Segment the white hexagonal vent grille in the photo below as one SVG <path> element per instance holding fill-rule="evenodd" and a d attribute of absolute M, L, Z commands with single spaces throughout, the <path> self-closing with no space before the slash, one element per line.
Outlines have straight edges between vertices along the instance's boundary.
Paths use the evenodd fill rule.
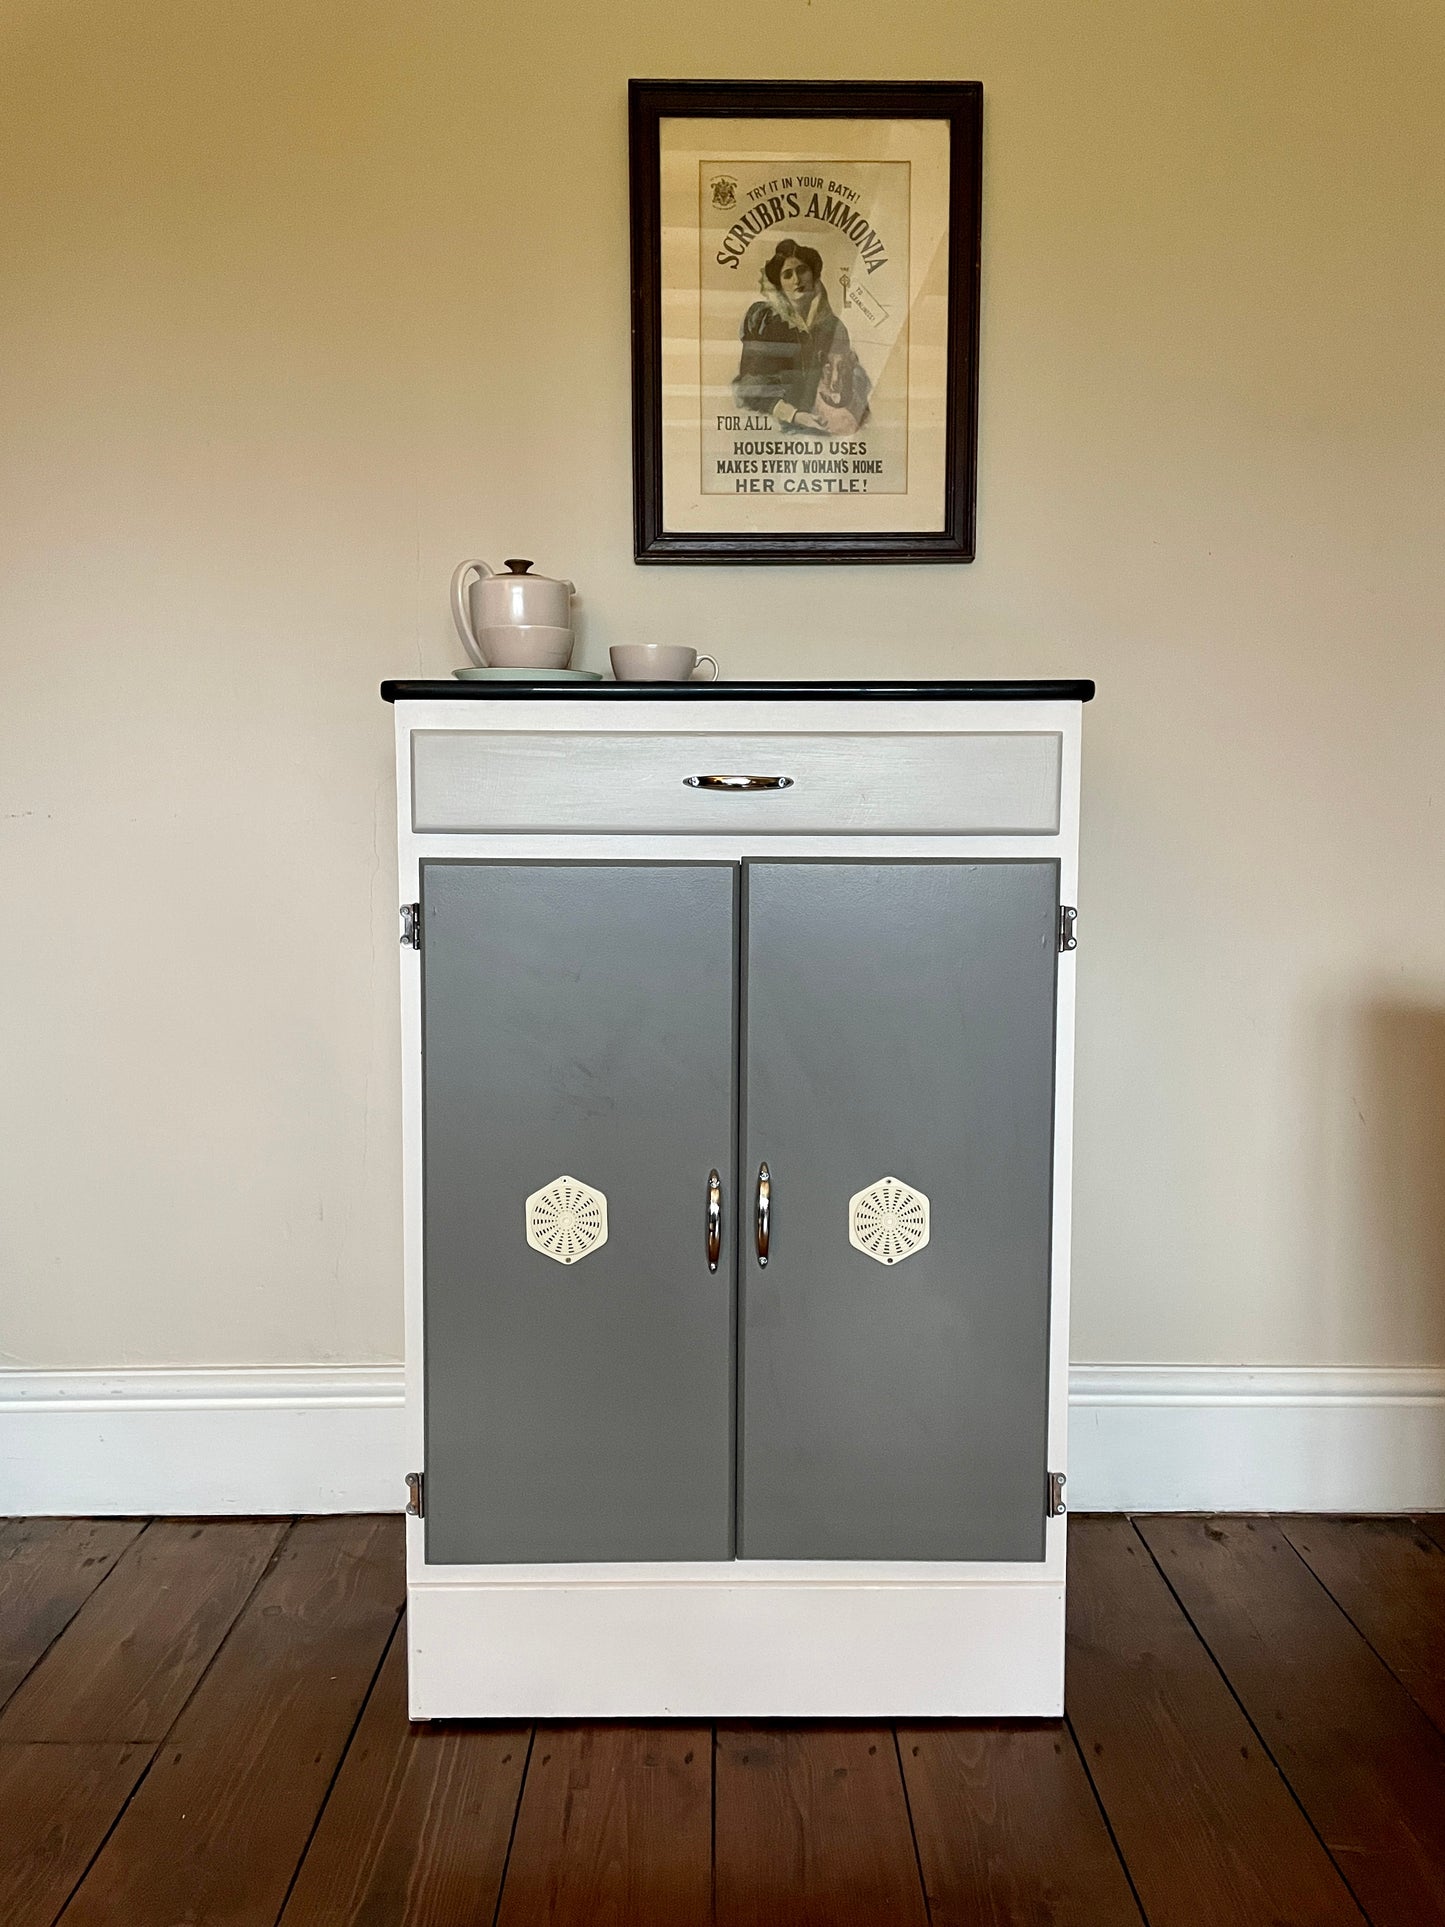
<path fill-rule="evenodd" d="M 851 1197 L 849 1207 L 849 1238 L 852 1245 L 880 1263 L 894 1265 L 927 1245 L 930 1237 L 930 1209 L 928 1197 L 892 1176 L 887 1176 Z"/>
<path fill-rule="evenodd" d="M 526 1240 L 531 1247 L 562 1264 L 572 1264 L 601 1247 L 608 1238 L 606 1195 L 573 1177 L 564 1174 L 526 1199 Z"/>

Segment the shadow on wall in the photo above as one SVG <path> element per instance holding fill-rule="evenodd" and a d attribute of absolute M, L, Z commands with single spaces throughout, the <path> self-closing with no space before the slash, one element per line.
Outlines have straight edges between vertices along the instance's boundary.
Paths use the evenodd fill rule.
<path fill-rule="evenodd" d="M 1312 1108 L 1318 1133 L 1309 1171 L 1311 1250 L 1305 1288 L 1316 1290 L 1321 1333 L 1338 1359 L 1364 1363 L 1445 1363 L 1445 1009 L 1437 1004 L 1383 999 L 1328 1012 L 1316 1033 L 1319 1100 Z"/>

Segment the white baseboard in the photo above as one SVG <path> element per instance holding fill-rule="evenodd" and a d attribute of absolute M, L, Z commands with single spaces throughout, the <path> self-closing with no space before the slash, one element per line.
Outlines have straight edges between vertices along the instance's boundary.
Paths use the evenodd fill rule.
<path fill-rule="evenodd" d="M 400 1366 L 134 1369 L 109 1371 L 0 1371 L 0 1512 L 16 1515 L 216 1515 L 400 1511 L 405 1503 L 402 1374 Z"/>
<path fill-rule="evenodd" d="M 1445 1368 L 1253 1368 L 1075 1364 L 1070 1373 L 1069 1501 L 1076 1510 L 1380 1512 L 1445 1509 Z"/>
<path fill-rule="evenodd" d="M 378 1366 L 0 1372 L 0 1513 L 19 1515 L 308 1513 L 400 1510 L 405 1494 L 401 1368 Z M 1445 1509 L 1445 1368 L 1236 1368 L 1077 1364 L 1072 1368 L 1068 1499 L 1072 1510 L 1396 1511 Z"/>

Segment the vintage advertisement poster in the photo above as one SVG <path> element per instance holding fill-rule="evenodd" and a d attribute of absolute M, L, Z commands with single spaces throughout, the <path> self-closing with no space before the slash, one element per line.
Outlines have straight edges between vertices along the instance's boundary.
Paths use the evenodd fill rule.
<path fill-rule="evenodd" d="M 701 490 L 706 495 L 908 493 L 909 163 L 833 161 L 825 170 L 712 161 L 699 165 Z"/>
<path fill-rule="evenodd" d="M 938 121 L 718 121 L 679 119 L 661 123 L 664 518 L 669 529 L 753 531 L 937 530 L 943 526 L 947 399 L 948 237 L 948 132 Z"/>

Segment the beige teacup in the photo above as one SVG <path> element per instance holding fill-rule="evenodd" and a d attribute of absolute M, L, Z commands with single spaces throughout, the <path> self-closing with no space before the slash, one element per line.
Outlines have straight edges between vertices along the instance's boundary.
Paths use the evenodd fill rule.
<path fill-rule="evenodd" d="M 614 645 L 609 651 L 615 677 L 620 682 L 680 682 L 689 680 L 700 663 L 710 664 L 712 672 L 707 681 L 717 681 L 720 672 L 717 660 L 686 646 L 661 644 Z"/>

